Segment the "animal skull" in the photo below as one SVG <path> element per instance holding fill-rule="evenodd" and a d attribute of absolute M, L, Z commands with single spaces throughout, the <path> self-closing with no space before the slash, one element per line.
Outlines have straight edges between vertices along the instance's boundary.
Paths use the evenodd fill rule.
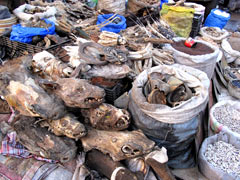
<path fill-rule="evenodd" d="M 102 103 L 98 108 L 92 109 L 82 109 L 82 115 L 88 119 L 89 119 L 92 126 L 93 127 L 100 130 L 122 130 L 128 128 L 128 127 L 130 123 L 130 115 L 127 111 L 123 109 L 119 109 L 109 104 Z"/>
<path fill-rule="evenodd" d="M 89 127 L 88 134 L 88 135 L 82 138 L 81 139 L 82 144 L 84 149 L 84 151 L 89 151 L 92 149 L 96 149 L 104 153 L 105 154 L 109 154 L 112 158 L 114 161 L 118 161 L 123 160 L 128 158 L 132 158 L 143 154 L 149 153 L 153 148 L 155 144 L 154 142 L 150 140 L 140 131 L 103 131 L 90 128 Z"/>

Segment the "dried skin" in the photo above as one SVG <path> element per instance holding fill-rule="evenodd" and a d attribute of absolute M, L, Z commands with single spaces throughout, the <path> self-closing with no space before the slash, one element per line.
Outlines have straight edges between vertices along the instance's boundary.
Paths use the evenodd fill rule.
<path fill-rule="evenodd" d="M 150 152 L 154 146 L 155 143 L 147 138 L 141 131 L 102 131 L 94 129 L 89 129 L 88 131 L 88 135 L 82 138 L 81 137 L 82 144 L 84 148 L 85 151 L 89 151 L 92 149 L 96 149 L 100 151 L 105 154 L 109 154 L 112 158 L 114 161 L 118 161 L 123 160 L 128 158 L 132 158 L 140 155 L 145 154 Z"/>
<path fill-rule="evenodd" d="M 33 154 L 54 160 L 56 160 L 62 162 L 67 162 L 71 160 L 76 156 L 76 152 L 77 148 L 74 141 L 66 137 L 60 137 L 56 136 L 48 131 L 46 128 L 42 128 L 37 124 L 35 124 L 35 118 L 28 117 L 24 116 L 21 116 L 17 117 L 16 122 L 13 126 L 13 127 L 16 132 L 19 139 L 19 142 L 23 145 Z"/>
<path fill-rule="evenodd" d="M 41 122 L 41 126 L 47 126 L 55 135 L 60 136 L 66 136 L 73 139 L 77 140 L 87 134 L 87 131 L 84 125 L 80 122 L 79 122 L 75 116 L 71 114 L 67 114 L 62 118 L 58 120 L 51 120 L 43 121 Z"/>
<path fill-rule="evenodd" d="M 45 119 L 52 119 L 54 120 L 63 117 L 65 112 L 65 108 L 60 100 L 53 95 L 50 95 L 36 83 L 21 60 L 28 61 L 29 59 L 25 57 L 21 57 L 10 62 L 6 62 L 0 69 L 0 92 L 8 103 L 11 106 L 21 113 L 22 115 L 38 117 L 42 117 Z"/>
<path fill-rule="evenodd" d="M 93 66 L 89 71 L 84 74 L 87 77 L 102 77 L 108 79 L 121 79 L 125 77 L 132 71 L 129 66 L 125 65 L 126 64 L 121 65 L 111 64 L 107 64 L 109 65 L 99 66 Z"/>
<path fill-rule="evenodd" d="M 103 103 L 103 104 L 98 107 L 99 108 L 91 109 L 86 109 L 82 110 L 82 115 L 89 120 L 92 126 L 93 127 L 100 130 L 122 130 L 127 129 L 130 123 L 130 115 L 127 111 L 123 109 L 119 109 L 109 104 L 107 104 Z"/>
<path fill-rule="evenodd" d="M 192 91 L 191 90 L 187 85 L 183 84 L 181 85 L 173 91 L 172 92 L 168 94 L 167 99 L 168 103 L 174 107 L 180 104 L 184 101 L 186 101 L 192 97 L 193 95 Z"/>
<path fill-rule="evenodd" d="M 62 79 L 58 79 L 56 82 L 58 86 L 58 88 L 53 92 L 55 93 L 64 101 L 66 105 L 70 107 L 87 108 L 93 108 L 98 106 L 103 103 L 105 92 L 103 89 L 96 86 L 92 85 L 86 80 L 82 79 L 68 78 L 64 78 Z"/>

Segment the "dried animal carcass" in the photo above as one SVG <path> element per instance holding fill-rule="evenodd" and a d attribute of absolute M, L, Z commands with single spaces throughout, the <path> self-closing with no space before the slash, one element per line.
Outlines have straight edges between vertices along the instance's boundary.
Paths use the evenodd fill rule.
<path fill-rule="evenodd" d="M 77 148 L 75 142 L 72 140 L 66 137 L 60 137 L 56 136 L 47 130 L 47 128 L 42 128 L 36 123 L 35 122 L 35 118 L 24 116 L 19 116 L 15 119 L 16 121 L 13 125 L 14 130 L 16 131 L 19 142 L 27 148 L 32 154 L 44 157 L 50 159 L 62 162 L 62 163 L 67 162 L 71 160 L 76 156 L 76 152 Z"/>
<path fill-rule="evenodd" d="M 112 158 L 114 161 L 118 161 L 129 158 L 135 157 L 144 154 L 149 153 L 153 148 L 155 144 L 154 142 L 150 140 L 140 131 L 106 131 L 89 128 L 88 131 L 88 135 L 82 138 L 81 139 L 82 144 L 84 149 L 84 151 L 89 151 L 92 149 L 96 149 L 104 153 L 105 154 L 109 154 Z"/>
<path fill-rule="evenodd" d="M 65 102 L 66 106 L 80 108 L 93 108 L 98 106 L 103 103 L 104 99 L 105 93 L 104 89 L 101 88 L 90 84 L 87 80 L 83 79 L 69 78 L 63 78 L 61 79 L 56 80 L 58 81 L 53 82 L 45 80 L 40 80 L 39 83 L 43 85 L 46 88 L 50 87 L 53 92 Z"/>
<path fill-rule="evenodd" d="M 121 79 L 125 77 L 132 71 L 128 65 L 124 64 L 119 65 L 115 64 L 106 64 L 108 65 L 98 66 L 94 66 L 88 71 L 83 74 L 86 78 L 98 77 L 102 77 L 106 79 Z"/>
<path fill-rule="evenodd" d="M 82 109 L 82 115 L 87 119 L 85 120 L 89 121 L 92 126 L 93 127 L 100 130 L 122 130 L 128 128 L 128 127 L 130 123 L 130 115 L 127 110 L 121 109 L 119 109 L 109 104 L 102 103 L 99 107 L 98 107 L 94 109 Z"/>
<path fill-rule="evenodd" d="M 39 53 L 38 53 L 33 56 L 32 63 L 33 70 L 34 72 L 39 74 L 44 78 L 52 79 L 55 80 L 59 78 L 70 77 L 70 76 L 73 71 L 73 69 L 66 64 L 56 59 L 53 55 L 46 51 L 44 51 Z"/>
<path fill-rule="evenodd" d="M 111 47 L 106 47 L 101 45 L 97 43 L 91 42 L 88 42 L 84 43 L 80 43 L 79 46 L 79 54 L 80 58 L 87 62 L 87 64 L 102 65 L 109 63 L 107 62 L 120 64 L 127 61 L 127 51 L 122 51 L 122 50 Z"/>
<path fill-rule="evenodd" d="M 8 103 L 11 106 L 21 113 L 22 115 L 38 117 L 41 117 L 45 119 L 54 119 L 52 120 L 58 119 L 64 116 L 65 112 L 65 108 L 61 100 L 56 97 L 52 94 L 49 94 L 35 82 L 31 74 L 28 70 L 28 66 L 22 62 L 31 62 L 31 57 L 20 57 L 20 58 L 9 61 L 4 64 L 4 66 L 0 67 L 0 93 L 5 99 Z"/>
<path fill-rule="evenodd" d="M 87 134 L 87 131 L 84 125 L 76 119 L 78 118 L 71 114 L 66 114 L 64 117 L 58 120 L 44 120 L 40 122 L 40 125 L 43 127 L 48 127 L 48 130 L 52 131 L 55 135 L 59 136 L 63 136 L 64 135 L 70 138 L 77 140 Z"/>

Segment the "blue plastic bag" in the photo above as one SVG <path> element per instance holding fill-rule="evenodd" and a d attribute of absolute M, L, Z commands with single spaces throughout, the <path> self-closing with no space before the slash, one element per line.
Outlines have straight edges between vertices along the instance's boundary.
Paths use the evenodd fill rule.
<path fill-rule="evenodd" d="M 105 26 L 100 29 L 102 31 L 107 31 L 111 32 L 118 33 L 122 30 L 126 29 L 127 25 L 126 26 L 126 21 L 125 17 L 124 17 L 120 15 L 115 15 L 117 16 L 114 16 L 114 18 L 116 17 L 120 18 L 121 21 L 117 23 L 109 23 L 109 24 Z M 102 15 L 99 15 L 97 19 L 97 25 L 102 23 L 106 20 L 113 16 L 114 14 L 106 14 Z M 106 21 L 104 24 L 108 23 L 110 21 Z"/>
<path fill-rule="evenodd" d="M 230 18 L 231 17 L 229 13 L 227 13 L 224 11 L 217 9 L 213 9 L 206 19 L 205 22 L 204 26 L 211 27 L 218 27 L 222 29 L 223 29 L 225 25 L 226 25 Z M 226 16 L 226 17 L 222 15 L 220 14 L 225 14 Z"/>
<path fill-rule="evenodd" d="M 160 9 L 162 9 L 162 5 L 165 3 L 168 3 L 168 0 L 161 0 Z"/>
<path fill-rule="evenodd" d="M 46 19 L 43 20 L 48 24 L 52 24 L 51 25 L 48 29 L 41 28 L 27 27 L 23 27 L 19 24 L 15 25 L 12 26 L 12 30 L 10 38 L 10 40 L 15 41 L 26 43 L 31 43 L 34 36 L 41 35 L 39 36 L 44 37 L 48 34 L 52 34 L 51 35 L 55 34 L 55 26 L 54 22 L 50 21 Z"/>

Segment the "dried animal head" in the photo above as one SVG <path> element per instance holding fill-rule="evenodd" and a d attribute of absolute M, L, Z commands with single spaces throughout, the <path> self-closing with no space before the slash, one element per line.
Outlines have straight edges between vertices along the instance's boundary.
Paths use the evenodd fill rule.
<path fill-rule="evenodd" d="M 118 161 L 123 160 L 128 158 L 132 158 L 143 154 L 149 153 L 153 148 L 155 144 L 154 142 L 150 140 L 140 131 L 102 131 L 94 129 L 89 129 L 88 131 L 88 135 L 82 138 L 81 137 L 82 144 L 84 148 L 85 151 L 88 151 L 92 149 L 96 149 L 104 153 L 105 154 L 109 154 L 112 158 L 114 161 Z"/>
<path fill-rule="evenodd" d="M 86 80 L 82 79 L 68 78 L 61 78 L 63 79 L 59 79 L 54 83 L 56 84 L 56 88 L 54 89 L 54 93 L 58 96 L 64 101 L 66 105 L 70 107 L 87 108 L 93 108 L 98 106 L 103 103 L 104 99 L 105 93 L 104 89 L 98 87 L 91 84 Z"/>
<path fill-rule="evenodd" d="M 76 157 L 76 152 L 77 148 L 74 141 L 66 137 L 60 137 L 56 136 L 50 132 L 45 128 L 41 128 L 38 124 L 35 124 L 35 118 L 23 116 L 17 116 L 16 121 L 13 125 L 14 130 L 16 131 L 19 142 L 27 148 L 32 154 L 44 157 L 50 159 L 59 161 L 63 163 L 71 160 Z"/>
<path fill-rule="evenodd" d="M 33 56 L 32 63 L 33 71 L 42 75 L 44 78 L 49 77 L 52 79 L 64 78 L 65 77 L 70 77 L 70 76 L 73 71 L 73 69 L 66 64 L 58 60 L 51 54 L 46 51 L 44 51 L 39 53 L 38 53 Z"/>
<path fill-rule="evenodd" d="M 99 107 L 98 107 L 94 109 L 82 109 L 82 115 L 88 119 L 89 119 L 92 126 L 93 127 L 100 130 L 122 130 L 128 128 L 128 127 L 130 123 L 130 115 L 127 110 L 121 109 L 119 109 L 109 104 L 102 103 Z"/>
<path fill-rule="evenodd" d="M 58 120 L 51 120 L 43 121 L 41 122 L 41 126 L 48 126 L 51 131 L 56 135 L 58 136 L 62 136 L 64 135 L 70 138 L 77 140 L 87 134 L 87 131 L 84 125 L 80 122 L 79 122 L 75 116 L 71 114 L 67 114 L 62 118 Z"/>
<path fill-rule="evenodd" d="M 10 62 L 6 62 L 0 69 L 0 92 L 8 103 L 11 106 L 21 113 L 22 115 L 38 117 L 42 117 L 45 119 L 58 119 L 62 117 L 65 112 L 65 108 L 63 105 L 62 101 L 54 96 L 49 94 L 36 83 L 21 60 L 26 61 L 29 59 L 25 57 L 21 57 Z"/>

